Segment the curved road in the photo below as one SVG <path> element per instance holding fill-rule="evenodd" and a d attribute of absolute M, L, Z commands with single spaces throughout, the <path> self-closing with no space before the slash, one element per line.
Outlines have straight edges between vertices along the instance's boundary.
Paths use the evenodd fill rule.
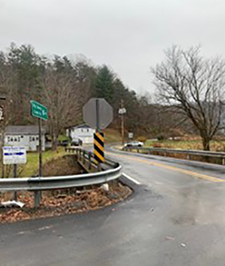
<path fill-rule="evenodd" d="M 127 181 L 135 187 L 135 192 L 130 198 L 123 202 L 105 209 L 87 213 L 47 219 L 0 225 L 0 265 L 58 265 L 127 266 L 147 266 L 151 265 L 164 266 L 184 266 L 189 265 L 216 266 L 225 265 L 225 167 L 221 166 L 147 155 L 130 154 L 111 150 L 107 151 L 109 157 L 120 162 L 123 166 L 123 171 L 128 177 Z M 136 184 L 129 180 L 134 179 Z"/>

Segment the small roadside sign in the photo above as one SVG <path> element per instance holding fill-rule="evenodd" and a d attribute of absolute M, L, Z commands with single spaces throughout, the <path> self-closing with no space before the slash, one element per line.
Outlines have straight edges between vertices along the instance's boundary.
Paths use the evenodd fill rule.
<path fill-rule="evenodd" d="M 48 112 L 47 108 L 38 102 L 37 102 L 33 100 L 30 101 L 31 105 L 31 115 L 35 117 L 39 118 L 46 121 L 47 119 L 48 121 Z"/>
<path fill-rule="evenodd" d="M 131 139 L 133 139 L 134 135 L 133 132 L 129 132 L 128 134 L 128 138 Z"/>
<path fill-rule="evenodd" d="M 0 121 L 4 120 L 4 111 L 2 106 L 0 106 Z"/>
<path fill-rule="evenodd" d="M 11 164 L 25 164 L 27 162 L 26 149 L 25 147 L 8 146 L 4 146 L 3 149 L 3 163 L 4 165 Z"/>

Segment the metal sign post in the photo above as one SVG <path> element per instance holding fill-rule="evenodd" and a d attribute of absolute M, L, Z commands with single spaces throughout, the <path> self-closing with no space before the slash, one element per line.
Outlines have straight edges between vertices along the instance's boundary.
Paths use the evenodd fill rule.
<path fill-rule="evenodd" d="M 42 175 L 42 140 L 41 123 L 42 125 L 41 120 L 45 120 L 45 122 L 48 118 L 48 112 L 47 108 L 38 102 L 37 102 L 33 100 L 31 102 L 30 100 L 31 106 L 31 115 L 34 117 L 38 118 L 39 139 L 39 177 L 43 176 Z M 41 195 L 39 191 L 35 191 L 35 207 L 38 207 L 39 205 Z"/>
<path fill-rule="evenodd" d="M 93 98 L 88 101 L 88 102 L 83 108 L 83 119 L 87 125 L 91 127 L 96 129 L 96 133 L 94 135 L 94 148 L 95 160 L 97 161 L 98 165 L 98 170 L 100 170 L 100 164 L 104 162 L 105 161 L 104 150 L 104 135 L 102 132 L 103 128 L 104 129 L 112 122 L 113 118 L 113 110 L 112 108 L 105 99 L 101 98 Z"/>
<path fill-rule="evenodd" d="M 13 164 L 13 175 L 15 179 L 17 176 L 17 164 Z M 14 200 L 17 201 L 17 191 L 15 191 L 14 194 Z"/>
<path fill-rule="evenodd" d="M 42 140 L 41 125 L 41 120 L 42 119 L 38 118 L 38 122 L 39 138 L 39 175 L 41 178 L 42 174 Z"/>

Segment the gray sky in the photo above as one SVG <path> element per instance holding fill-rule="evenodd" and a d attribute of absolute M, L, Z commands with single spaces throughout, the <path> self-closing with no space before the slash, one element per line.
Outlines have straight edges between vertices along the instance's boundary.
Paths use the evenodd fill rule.
<path fill-rule="evenodd" d="M 149 68 L 163 59 L 163 51 L 175 43 L 187 49 L 191 45 L 202 45 L 204 56 L 215 56 L 220 55 L 225 57 L 225 36 L 224 32 L 225 18 L 225 1 L 221 0 L 97 0 L 0 0 L 0 49 L 5 49 L 12 42 L 19 44 L 32 44 L 38 53 L 45 54 L 83 54 L 95 64 L 106 64 L 112 67 L 126 85 L 141 93 L 153 91 L 152 79 Z"/>

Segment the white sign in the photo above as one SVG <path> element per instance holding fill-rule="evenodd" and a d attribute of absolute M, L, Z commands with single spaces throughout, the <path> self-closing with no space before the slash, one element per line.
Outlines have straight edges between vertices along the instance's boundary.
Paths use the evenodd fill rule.
<path fill-rule="evenodd" d="M 25 164 L 27 162 L 26 149 L 25 147 L 24 147 L 7 146 L 3 147 L 3 164 Z"/>
<path fill-rule="evenodd" d="M 128 134 L 128 138 L 131 139 L 132 139 L 134 135 L 133 132 L 129 132 Z"/>
<path fill-rule="evenodd" d="M 3 108 L 4 107 L 0 106 L 0 120 L 3 120 L 4 118 Z"/>

